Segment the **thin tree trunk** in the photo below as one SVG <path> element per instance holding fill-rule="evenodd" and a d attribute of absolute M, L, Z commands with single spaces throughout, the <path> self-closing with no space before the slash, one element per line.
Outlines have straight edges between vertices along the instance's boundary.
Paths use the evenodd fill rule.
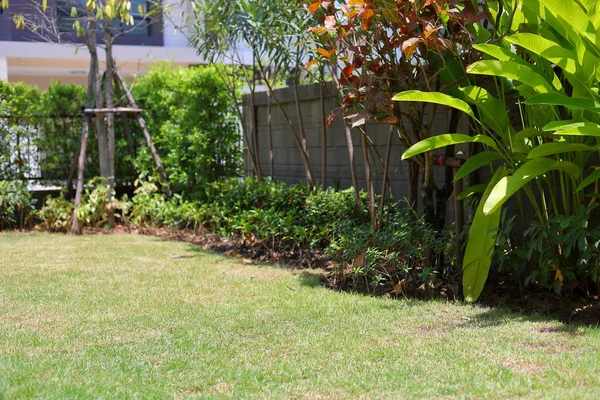
<path fill-rule="evenodd" d="M 81 203 L 84 183 L 84 175 L 85 159 L 87 147 L 87 142 L 89 130 L 90 117 L 86 115 L 83 123 L 79 154 L 78 159 L 78 173 L 76 194 L 75 199 L 73 216 L 72 216 L 70 233 L 73 235 L 77 235 L 81 233 L 81 227 L 79 223 L 77 215 L 78 208 Z"/>
<path fill-rule="evenodd" d="M 371 221 L 372 229 L 377 232 L 377 220 L 375 200 L 374 189 L 372 181 L 371 164 L 369 156 L 369 144 L 367 138 L 367 133 L 365 127 L 360 128 L 362 135 L 362 142 L 366 182 L 369 200 L 369 212 Z"/>
<path fill-rule="evenodd" d="M 85 161 L 90 122 L 92 121 L 88 115 L 84 115 L 78 158 L 78 175 L 73 214 L 71 224 L 70 234 L 76 235 L 81 233 L 81 227 L 78 220 L 78 208 L 81 203 L 84 183 Z M 88 83 L 86 101 L 86 107 L 92 107 L 94 100 L 95 85 L 98 73 L 98 66 L 97 59 L 90 58 L 90 69 L 88 77 Z M 95 43 L 95 21 L 91 18 L 88 27 L 88 32 L 93 32 L 94 40 Z"/>
<path fill-rule="evenodd" d="M 322 159 L 322 165 L 321 186 L 324 191 L 327 187 L 327 172 L 328 152 L 327 129 L 327 118 L 325 108 L 324 94 L 323 91 L 324 89 L 321 84 L 319 99 L 320 103 L 321 119 Z"/>
<path fill-rule="evenodd" d="M 272 97 L 277 105 L 293 136 L 295 142 L 299 150 L 300 150 L 304 165 L 307 182 L 309 183 L 309 187 L 314 187 L 314 181 L 311 164 L 309 159 L 308 154 L 304 149 L 301 138 L 299 136 L 283 106 L 275 94 L 273 88 L 271 84 L 268 80 L 264 80 L 265 84 Z M 259 68 L 263 68 L 262 64 L 258 58 L 257 60 Z"/>
<path fill-rule="evenodd" d="M 127 142 L 128 150 L 130 156 L 134 158 L 137 156 L 136 153 L 135 144 L 133 138 L 131 134 L 131 127 L 129 121 L 128 115 L 125 113 L 121 113 L 121 119 L 123 126 L 124 135 Z M 119 99 L 117 106 L 123 106 L 123 96 L 118 79 L 113 75 L 113 79 L 116 97 Z"/>
<path fill-rule="evenodd" d="M 355 160 L 354 155 L 354 148 L 351 128 L 345 119 L 343 120 L 346 137 L 351 175 L 352 183 L 354 191 L 356 207 L 358 212 L 361 214 L 362 208 L 362 204 L 360 194 L 360 190 L 357 176 Z"/>
<path fill-rule="evenodd" d="M 258 179 L 261 180 L 263 179 L 262 169 L 260 166 L 259 141 L 258 138 L 258 129 L 256 108 L 255 99 L 255 93 L 253 90 L 251 93 L 251 106 L 250 104 L 251 112 L 251 134 L 252 146 L 254 150 L 251 154 L 255 157 L 254 164 L 260 167 L 255 171 L 255 172 Z"/>
<path fill-rule="evenodd" d="M 66 183 L 66 190 L 64 194 L 64 198 L 71 198 L 73 194 L 73 190 L 72 185 L 74 176 L 78 166 L 78 161 L 81 150 L 81 142 L 72 160 L 68 173 Z"/>
<path fill-rule="evenodd" d="M 268 134 L 269 156 L 269 161 L 270 175 L 273 180 L 275 178 L 274 161 L 273 141 L 272 132 L 272 110 L 271 97 L 269 92 L 267 92 L 267 130 Z"/>
<path fill-rule="evenodd" d="M 307 140 L 305 131 L 304 127 L 304 123 L 298 90 L 298 76 L 297 72 L 293 82 L 293 89 L 295 106 L 298 124 L 301 141 L 303 151 L 306 155 L 307 160 L 309 160 L 309 156 Z M 310 190 L 314 185 L 314 179 L 309 180 L 307 174 L 307 184 Z"/>
<path fill-rule="evenodd" d="M 419 167 L 418 163 L 412 160 L 408 160 L 408 201 L 409 205 L 413 210 L 417 210 L 418 191 L 419 175 Z"/>
<path fill-rule="evenodd" d="M 112 200 L 116 177 L 115 170 L 115 141 L 114 118 L 114 113 L 110 112 L 106 114 L 107 147 L 108 151 L 109 180 L 108 178 L 109 185 L 112 191 L 109 191 L 107 201 L 109 205 L 107 208 L 107 221 L 109 226 L 113 227 L 115 223 L 114 211 L 111 206 Z M 106 70 L 104 79 L 105 95 L 105 106 L 110 109 L 114 108 L 114 93 L 113 88 L 114 72 L 114 61 L 112 53 L 112 34 L 110 24 L 104 22 L 104 32 L 106 59 Z"/>
<path fill-rule="evenodd" d="M 153 144 L 151 136 L 146 126 L 146 123 L 141 113 L 137 113 L 136 116 L 138 123 L 142 129 L 143 134 L 146 140 L 146 143 L 152 155 L 156 167 L 166 191 L 167 196 L 171 197 L 173 193 L 169 184 L 167 174 L 161 161 L 158 152 Z M 132 107 L 138 108 L 137 104 L 132 94 L 126 85 L 119 72 L 115 69 L 115 75 L 124 91 L 129 102 Z"/>
<path fill-rule="evenodd" d="M 389 179 L 388 181 L 389 173 L 389 168 L 391 161 L 391 152 L 394 129 L 396 129 L 392 126 L 390 126 L 387 146 L 386 151 L 386 156 L 383 175 L 383 180 L 381 192 L 381 199 L 379 207 L 379 211 L 382 212 L 384 207 L 387 202 L 389 196 L 388 193 Z"/>

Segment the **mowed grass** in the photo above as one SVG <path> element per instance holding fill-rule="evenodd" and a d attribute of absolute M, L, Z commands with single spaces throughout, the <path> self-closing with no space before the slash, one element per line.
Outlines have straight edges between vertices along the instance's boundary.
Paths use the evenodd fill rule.
<path fill-rule="evenodd" d="M 495 309 L 434 301 L 389 300 L 331 291 L 320 286 L 317 273 L 270 266 L 247 265 L 232 258 L 207 252 L 191 245 L 138 235 L 107 235 L 75 237 L 40 233 L 0 233 L 0 398 L 344 398 L 513 398 L 600 399 L 600 333 L 599 329 L 564 325 L 554 320 Z"/>

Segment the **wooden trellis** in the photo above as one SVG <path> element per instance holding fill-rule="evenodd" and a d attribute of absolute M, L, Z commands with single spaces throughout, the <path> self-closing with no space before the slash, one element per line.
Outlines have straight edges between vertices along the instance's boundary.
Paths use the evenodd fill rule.
<path fill-rule="evenodd" d="M 130 107 L 102 108 L 85 108 L 83 112 L 84 116 L 78 161 L 78 175 L 74 209 L 72 218 L 71 231 L 72 234 L 81 234 L 81 228 L 77 216 L 77 211 L 82 199 L 84 180 L 85 159 L 88 139 L 90 122 L 93 117 L 102 117 L 106 114 L 119 114 L 121 115 L 134 114 L 141 128 L 148 147 L 152 155 L 156 168 L 159 173 L 161 181 L 166 189 L 167 196 L 171 197 L 172 193 L 164 167 L 161 162 L 157 151 L 153 143 L 152 138 L 147 128 L 146 122 L 141 113 L 141 110 L 136 103 L 130 90 L 128 89 L 120 75 L 116 72 L 115 77 L 116 85 L 122 87 L 125 92 Z"/>

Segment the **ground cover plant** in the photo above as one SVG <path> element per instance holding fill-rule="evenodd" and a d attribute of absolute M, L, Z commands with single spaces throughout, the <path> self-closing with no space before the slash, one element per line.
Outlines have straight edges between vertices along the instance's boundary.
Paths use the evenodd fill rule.
<path fill-rule="evenodd" d="M 600 369 L 599 329 L 564 325 L 546 318 L 473 305 L 411 300 L 395 301 L 327 290 L 319 285 L 318 271 L 291 270 L 272 266 L 246 264 L 232 258 L 207 252 L 185 243 L 176 243 L 140 235 L 71 236 L 43 233 L 0 233 L 0 392 L 7 398 L 62 398 L 85 397 L 151 398 L 179 397 L 236 398 L 276 397 L 281 398 L 433 398 L 598 398 Z"/>

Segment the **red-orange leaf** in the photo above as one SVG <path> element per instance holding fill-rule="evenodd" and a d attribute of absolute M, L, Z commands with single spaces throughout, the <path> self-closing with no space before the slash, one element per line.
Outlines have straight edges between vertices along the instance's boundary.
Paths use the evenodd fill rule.
<path fill-rule="evenodd" d="M 375 14 L 372 8 L 370 6 L 366 8 L 362 14 L 361 19 L 362 26 L 365 31 L 366 31 L 370 28 L 371 22 Z"/>
<path fill-rule="evenodd" d="M 308 70 L 310 69 L 312 65 L 313 65 L 317 62 L 319 61 L 316 59 L 314 59 L 310 61 L 306 64 L 305 69 Z"/>
<path fill-rule="evenodd" d="M 310 14 L 314 14 L 314 13 L 321 5 L 321 1 L 316 1 L 311 4 L 310 4 L 308 8 L 310 13 Z"/>
<path fill-rule="evenodd" d="M 333 54 L 335 50 L 335 49 L 328 51 L 327 50 L 322 48 L 318 48 L 317 51 L 319 53 L 324 57 L 328 59 L 330 59 Z"/>
<path fill-rule="evenodd" d="M 402 47 L 402 51 L 406 59 L 410 59 L 416 51 L 418 44 L 422 42 L 422 38 L 412 37 L 414 38 L 410 38 L 403 42 Z"/>

